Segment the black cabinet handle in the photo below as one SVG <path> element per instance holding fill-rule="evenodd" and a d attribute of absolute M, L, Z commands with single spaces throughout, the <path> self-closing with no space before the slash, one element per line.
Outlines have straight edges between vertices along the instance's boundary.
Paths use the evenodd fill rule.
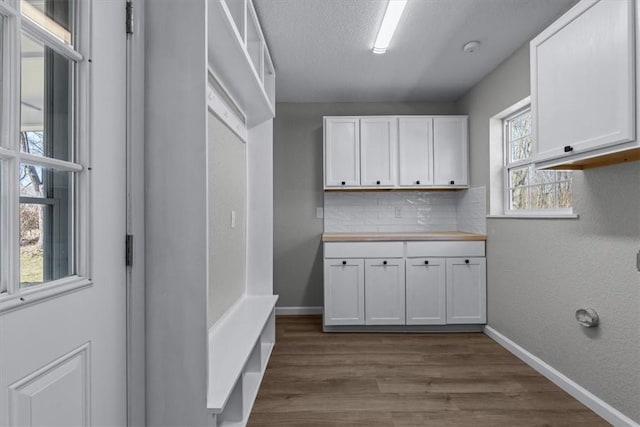
<path fill-rule="evenodd" d="M 466 259 L 465 262 L 465 264 L 469 264 L 470 263 L 469 259 Z"/>
<path fill-rule="evenodd" d="M 454 179 L 453 181 L 452 179 L 450 182 L 450 185 L 454 185 L 455 183 Z"/>
<path fill-rule="evenodd" d="M 417 180 L 416 183 L 418 185 L 420 185 L 420 180 Z"/>
<path fill-rule="evenodd" d="M 568 145 L 564 147 L 564 152 L 566 152 L 564 153 L 571 152 L 575 149 L 572 146 Z"/>
<path fill-rule="evenodd" d="M 424 262 L 425 265 L 428 265 L 429 263 L 428 259 L 427 261 L 426 259 Z"/>
<path fill-rule="evenodd" d="M 375 184 L 379 184 L 378 185 L 382 182 L 379 180 L 375 182 L 377 183 Z"/>
<path fill-rule="evenodd" d="M 342 180 L 341 185 L 346 185 L 346 183 L 347 182 L 343 181 Z"/>
<path fill-rule="evenodd" d="M 344 259 L 342 262 L 343 265 L 346 265 L 347 263 L 346 259 L 345 261 Z"/>
<path fill-rule="evenodd" d="M 387 265 L 387 261 L 385 261 L 387 260 L 383 261 L 383 265 Z"/>

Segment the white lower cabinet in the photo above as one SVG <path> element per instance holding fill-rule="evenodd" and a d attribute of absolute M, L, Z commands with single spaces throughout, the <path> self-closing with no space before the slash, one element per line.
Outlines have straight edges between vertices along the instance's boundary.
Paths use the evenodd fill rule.
<path fill-rule="evenodd" d="M 365 292 L 364 269 L 364 259 L 325 259 L 324 266 L 324 324 L 329 325 L 365 325 L 364 296 Z"/>
<path fill-rule="evenodd" d="M 406 260 L 406 325 L 446 325 L 446 263 L 444 258 L 411 258 Z"/>
<path fill-rule="evenodd" d="M 446 260 L 447 272 L 447 324 L 463 324 L 486 323 L 486 258 L 475 257 L 473 258 L 458 258 Z"/>
<path fill-rule="evenodd" d="M 484 242 L 379 242 L 325 243 L 324 280 L 324 324 L 328 326 L 349 325 L 421 325 L 486 324 L 486 263 Z"/>
<path fill-rule="evenodd" d="M 366 259 L 365 264 L 365 325 L 400 325 L 405 324 L 405 259 Z"/>

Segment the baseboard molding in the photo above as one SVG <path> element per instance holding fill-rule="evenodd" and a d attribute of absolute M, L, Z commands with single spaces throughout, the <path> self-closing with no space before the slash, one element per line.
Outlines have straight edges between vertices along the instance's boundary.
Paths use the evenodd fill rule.
<path fill-rule="evenodd" d="M 589 408 L 608 422 L 618 427 L 640 427 L 640 425 L 575 382 L 539 358 L 489 326 L 484 327 L 484 333 L 517 357 L 565 391 Z"/>
<path fill-rule="evenodd" d="M 323 306 L 318 306 L 316 307 L 276 307 L 276 315 L 317 315 L 323 313 Z"/>

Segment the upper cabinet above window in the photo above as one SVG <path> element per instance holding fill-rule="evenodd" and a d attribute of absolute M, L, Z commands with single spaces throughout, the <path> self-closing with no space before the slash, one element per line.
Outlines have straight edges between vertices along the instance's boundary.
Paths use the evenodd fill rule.
<path fill-rule="evenodd" d="M 583 0 L 531 41 L 531 91 L 533 122 L 533 137 L 536 142 L 535 162 L 537 167 L 577 169 L 637 159 L 639 155 L 636 126 L 636 90 L 638 73 L 636 43 L 637 10 L 635 0 Z"/>

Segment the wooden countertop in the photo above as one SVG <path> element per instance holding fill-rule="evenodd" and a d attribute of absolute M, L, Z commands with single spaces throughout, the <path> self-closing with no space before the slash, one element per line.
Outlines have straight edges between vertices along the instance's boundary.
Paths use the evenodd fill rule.
<path fill-rule="evenodd" d="M 322 238 L 322 242 L 346 242 L 369 241 L 486 241 L 486 235 L 472 233 L 452 231 L 453 232 L 393 232 L 389 233 L 381 232 L 353 233 L 323 233 Z"/>

